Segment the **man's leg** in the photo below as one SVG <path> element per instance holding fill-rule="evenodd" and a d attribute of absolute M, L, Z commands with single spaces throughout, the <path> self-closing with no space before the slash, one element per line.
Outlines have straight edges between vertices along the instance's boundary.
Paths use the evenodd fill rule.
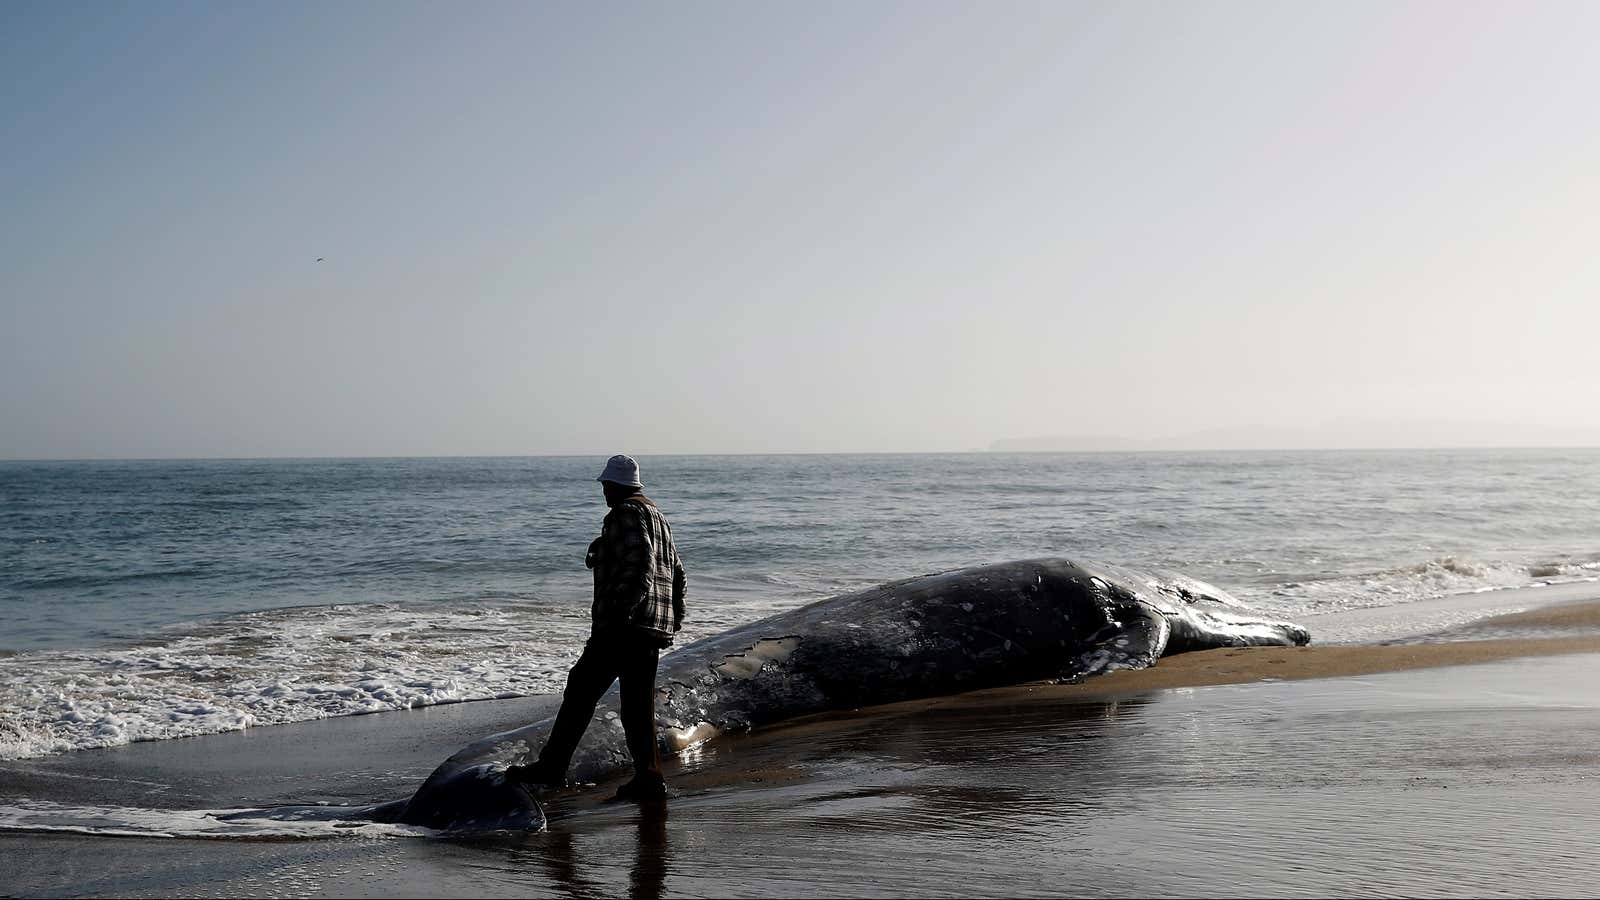
<path fill-rule="evenodd" d="M 563 695 L 563 700 L 552 729 L 534 767 L 535 775 L 563 779 L 578 744 L 591 722 L 598 701 L 617 677 L 616 652 L 610 641 L 602 642 L 591 636 L 578 660 L 570 671 Z"/>
<path fill-rule="evenodd" d="M 630 639 L 619 649 L 620 715 L 635 770 L 635 781 L 643 785 L 660 785 L 663 781 L 661 773 L 654 712 L 656 671 L 659 659 L 659 647 L 652 638 L 642 635 L 635 637 L 630 635 Z"/>

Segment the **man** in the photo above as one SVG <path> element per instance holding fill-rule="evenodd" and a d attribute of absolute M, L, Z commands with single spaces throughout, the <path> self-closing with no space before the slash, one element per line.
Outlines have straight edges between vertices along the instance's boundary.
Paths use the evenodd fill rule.
<path fill-rule="evenodd" d="M 565 785 L 565 772 L 603 694 L 620 679 L 620 714 L 635 772 L 634 778 L 619 789 L 613 800 L 652 800 L 666 796 L 655 732 L 655 678 L 660 650 L 670 645 L 683 620 L 686 578 L 664 515 L 643 493 L 637 462 L 624 454 L 611 457 L 599 477 L 609 511 L 604 520 L 600 537 L 591 543 L 585 563 L 595 571 L 591 637 L 570 672 L 556 721 L 535 764 L 510 767 L 507 777 L 530 784 Z"/>

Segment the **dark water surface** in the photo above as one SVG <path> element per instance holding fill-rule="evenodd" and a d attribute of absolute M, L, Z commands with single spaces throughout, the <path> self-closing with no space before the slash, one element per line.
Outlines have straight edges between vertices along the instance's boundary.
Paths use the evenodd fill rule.
<path fill-rule="evenodd" d="M 1022 698 L 1009 703 L 881 708 L 715 743 L 669 774 L 679 793 L 661 813 L 592 802 L 597 790 L 552 801 L 550 832 L 513 839 L 461 841 L 359 835 L 291 844 L 2 835 L 0 846 L 18 866 L 10 889 L 32 895 L 452 897 L 1089 896 L 1600 896 L 1592 843 L 1600 815 L 1600 658 L 1590 654 L 1322 681 L 1223 686 L 1166 691 L 1106 703 Z"/>

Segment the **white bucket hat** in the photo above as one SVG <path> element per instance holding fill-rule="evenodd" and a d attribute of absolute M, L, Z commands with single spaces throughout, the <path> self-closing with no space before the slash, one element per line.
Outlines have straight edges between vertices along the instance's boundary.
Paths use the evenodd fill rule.
<path fill-rule="evenodd" d="M 642 488 L 642 483 L 639 476 L 639 467 L 637 462 L 632 458 L 626 455 L 619 454 L 611 457 L 597 480 L 603 482 L 610 482 L 629 487 Z"/>

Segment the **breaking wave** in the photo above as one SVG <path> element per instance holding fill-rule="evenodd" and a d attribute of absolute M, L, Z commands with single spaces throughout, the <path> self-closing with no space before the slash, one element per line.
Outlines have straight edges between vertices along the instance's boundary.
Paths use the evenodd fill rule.
<path fill-rule="evenodd" d="M 1324 577 L 1286 578 L 1274 584 L 1236 589 L 1234 593 L 1247 603 L 1287 613 L 1302 613 L 1393 606 L 1455 594 L 1534 587 L 1546 584 L 1600 580 L 1600 558 L 1570 558 L 1534 561 L 1478 561 L 1455 555 L 1444 555 L 1417 563 L 1370 572 Z"/>
<path fill-rule="evenodd" d="M 537 603 L 504 602 L 335 605 L 284 609 L 231 616 L 183 632 L 125 647 L 20 652 L 0 659 L 0 759 L 17 759 L 325 718 L 558 692 L 589 631 L 588 610 Z M 679 638 L 680 644 L 769 614 L 772 605 L 733 601 L 698 610 Z"/>
<path fill-rule="evenodd" d="M 450 602 L 384 603 L 297 607 L 227 616 L 127 646 L 0 653 L 0 759 L 32 758 L 73 751 L 335 717 L 558 692 L 589 631 L 587 609 L 524 598 L 484 597 Z M 1251 582 L 1208 571 L 1205 575 L 1250 606 L 1286 617 L 1372 607 L 1395 607 L 1441 596 L 1578 581 L 1600 581 L 1600 556 L 1549 556 L 1521 561 L 1482 560 L 1442 554 L 1416 563 L 1354 574 L 1308 575 L 1264 573 Z M 825 570 L 777 573 L 746 571 L 705 576 L 679 645 L 827 596 L 879 582 Z M 1236 576 L 1245 569 L 1238 559 L 1224 561 Z"/>

